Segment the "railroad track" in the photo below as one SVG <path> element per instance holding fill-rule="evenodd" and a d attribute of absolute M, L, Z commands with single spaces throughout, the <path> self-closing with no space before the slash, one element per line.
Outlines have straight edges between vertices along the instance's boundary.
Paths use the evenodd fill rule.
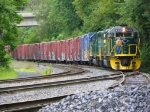
<path fill-rule="evenodd" d="M 58 86 L 63 86 L 70 85 L 81 84 L 83 83 L 96 81 L 112 79 L 117 78 L 123 77 L 122 74 L 118 73 L 119 74 L 115 73 L 117 74 L 111 74 L 103 76 L 90 77 L 86 78 L 79 79 L 73 80 L 69 80 L 56 82 L 41 84 L 43 85 L 39 84 L 41 85 L 38 84 L 34 85 L 26 86 L 20 87 L 22 86 L 18 87 L 12 87 L 4 88 L 0 88 L 1 92 L 0 90 L 0 95 L 5 94 L 14 94 L 19 92 L 23 92 L 37 89 L 50 88 Z M 0 104 L 0 111 L 15 111 L 26 110 L 30 109 L 28 110 L 36 109 L 36 107 L 38 108 L 48 104 L 49 103 L 51 102 L 46 103 L 44 102 L 47 102 L 47 99 L 42 99 L 37 101 L 37 100 L 21 102 L 5 104 Z M 32 103 L 34 104 L 36 102 L 42 102 L 41 104 L 37 104 L 34 106 L 32 106 L 28 105 Z M 56 98 L 60 99 L 58 98 L 63 99 L 61 98 L 66 96 L 64 96 L 60 96 Z M 52 97 L 50 101 L 50 98 L 49 97 L 50 102 L 53 98 Z"/>
<path fill-rule="evenodd" d="M 139 72 L 126 74 L 126 73 L 121 72 L 117 72 L 113 74 L 111 74 L 100 76 L 90 77 L 78 79 L 72 80 L 67 80 L 55 82 L 45 83 L 40 84 L 28 85 L 14 87 L 0 88 L 0 95 L 5 94 L 13 94 L 21 92 L 30 91 L 38 89 L 38 90 L 40 89 L 51 88 L 61 86 L 73 85 L 87 83 L 96 81 L 105 80 L 118 80 L 118 82 L 108 87 L 109 88 L 113 88 L 121 84 L 126 84 L 127 86 L 128 78 L 127 80 L 125 79 L 132 76 L 136 76 L 140 74 Z M 52 103 L 56 101 L 56 102 L 65 97 L 67 95 L 60 95 L 60 96 L 52 98 L 41 99 L 37 100 L 31 100 L 22 102 L 12 103 L 0 104 L 0 111 L 6 111 L 4 112 L 15 111 L 20 111 L 35 110 L 40 108 L 48 104 Z M 143 77 L 145 77 L 147 76 L 144 76 L 142 73 Z M 149 77 L 146 78 L 150 79 L 149 78 Z M 69 95 L 71 94 L 66 94 Z M 34 106 L 31 106 L 32 105 Z"/>
<path fill-rule="evenodd" d="M 16 111 L 21 112 L 36 112 L 41 108 L 44 106 L 49 105 L 49 104 L 58 102 L 62 99 L 66 97 L 66 95 L 62 96 L 60 96 L 52 98 L 40 99 L 41 100 L 28 101 L 15 103 L 0 105 L 0 111 L 3 112 L 18 112 Z"/>
<path fill-rule="evenodd" d="M 71 80 L 58 81 L 54 82 L 44 83 L 29 85 L 18 86 L 8 87 L 0 88 L 1 92 L 0 90 L 0 95 L 2 94 L 11 93 L 25 91 L 33 90 L 37 89 L 40 90 L 38 89 L 49 88 L 59 86 L 61 85 L 62 86 L 74 84 L 76 84 L 88 82 L 97 81 L 104 80 L 113 79 L 117 78 L 124 77 L 124 74 L 122 73 L 123 74 L 117 73 L 113 74 L 112 74 L 100 76 L 90 77 L 77 79 Z"/>

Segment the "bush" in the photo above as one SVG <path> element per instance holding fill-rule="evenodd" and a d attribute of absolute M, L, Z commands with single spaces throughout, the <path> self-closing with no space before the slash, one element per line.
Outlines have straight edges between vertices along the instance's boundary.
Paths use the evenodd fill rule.
<path fill-rule="evenodd" d="M 150 72 L 150 64 L 149 66 L 150 60 L 150 44 L 146 42 L 143 42 L 141 53 L 142 64 L 141 65 L 141 69 L 145 71 L 146 72 Z"/>

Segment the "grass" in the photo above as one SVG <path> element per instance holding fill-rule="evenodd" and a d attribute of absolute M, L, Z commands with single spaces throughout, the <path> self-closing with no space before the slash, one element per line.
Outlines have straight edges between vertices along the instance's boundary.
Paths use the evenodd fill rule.
<path fill-rule="evenodd" d="M 19 77 L 18 76 L 18 74 L 14 69 L 10 67 L 8 68 L 0 67 L 0 80 L 10 79 L 15 78 Z"/>

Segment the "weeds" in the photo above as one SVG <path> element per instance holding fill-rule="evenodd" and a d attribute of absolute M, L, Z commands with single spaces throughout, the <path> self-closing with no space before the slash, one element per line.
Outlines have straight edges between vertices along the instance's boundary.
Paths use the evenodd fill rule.
<path fill-rule="evenodd" d="M 52 65 L 51 63 L 47 69 L 42 71 L 41 74 L 44 75 L 48 75 L 52 73 L 53 72 L 52 69 Z"/>
<path fill-rule="evenodd" d="M 0 67 L 0 80 L 9 79 L 15 78 L 18 77 L 18 74 L 13 68 L 9 67 Z"/>

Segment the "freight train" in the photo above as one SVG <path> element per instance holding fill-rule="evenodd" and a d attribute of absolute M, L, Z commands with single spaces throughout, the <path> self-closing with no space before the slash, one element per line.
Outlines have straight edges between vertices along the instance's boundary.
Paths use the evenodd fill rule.
<path fill-rule="evenodd" d="M 86 64 L 95 65 L 105 67 L 109 67 L 115 70 L 135 70 L 139 69 L 141 64 L 140 53 L 140 41 L 139 34 L 138 30 L 133 27 L 129 27 L 126 25 L 121 25 L 119 26 L 111 27 L 111 28 L 101 31 L 89 33 L 84 35 L 73 38 L 66 40 L 64 40 L 45 42 L 31 44 L 27 44 L 19 45 L 12 53 L 13 58 L 19 60 L 44 61 L 53 62 L 58 62 Z M 119 54 L 117 51 L 117 47 L 116 42 L 119 37 L 121 41 L 120 50 Z"/>

